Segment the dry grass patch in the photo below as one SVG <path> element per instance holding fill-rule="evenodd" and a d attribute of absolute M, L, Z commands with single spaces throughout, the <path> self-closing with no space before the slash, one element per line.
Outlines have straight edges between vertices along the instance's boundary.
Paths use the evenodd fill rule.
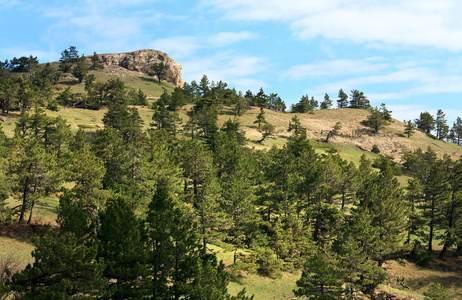
<path fill-rule="evenodd" d="M 390 275 L 394 278 L 399 277 L 404 277 L 404 284 L 410 289 L 405 292 L 415 295 L 416 299 L 423 299 L 423 292 L 427 290 L 433 283 L 439 283 L 451 294 L 455 295 L 455 299 L 462 299 L 462 258 L 451 257 L 446 260 L 437 260 L 431 261 L 426 267 L 419 266 L 411 262 L 406 262 L 405 264 L 401 264 L 395 261 L 388 262 Z"/>

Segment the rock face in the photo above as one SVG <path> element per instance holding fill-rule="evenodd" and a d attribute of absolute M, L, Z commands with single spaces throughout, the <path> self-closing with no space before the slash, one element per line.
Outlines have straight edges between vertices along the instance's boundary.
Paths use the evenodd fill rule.
<path fill-rule="evenodd" d="M 157 50 L 145 49 L 147 50 L 140 50 L 132 52 L 107 54 L 99 54 L 100 61 L 103 65 L 112 66 L 119 66 L 128 69 L 128 70 L 141 72 L 147 74 L 151 73 L 151 64 L 163 62 L 168 67 L 167 72 L 167 77 L 166 81 L 178 87 L 183 87 L 184 83 L 181 72 L 182 67 L 171 58 L 167 54 Z"/>

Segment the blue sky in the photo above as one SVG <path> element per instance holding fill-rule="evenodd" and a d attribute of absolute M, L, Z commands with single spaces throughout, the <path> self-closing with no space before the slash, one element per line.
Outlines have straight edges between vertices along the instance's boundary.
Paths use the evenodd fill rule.
<path fill-rule="evenodd" d="M 182 73 L 185 81 L 199 80 L 204 73 L 213 81 L 223 80 L 240 91 L 250 90 L 255 93 L 262 87 L 266 93 L 278 93 L 288 106 L 307 94 L 321 101 L 326 92 L 335 101 L 341 88 L 349 94 L 352 89 L 363 91 L 374 106 L 385 102 L 394 117 L 400 120 L 417 118 L 421 112 L 428 111 L 434 115 L 439 107 L 445 112 L 450 126 L 457 116 L 462 116 L 460 101 L 462 97 L 462 1 L 452 0 L 284 0 L 208 0 L 204 1 L 144 0 L 0 0 L 0 26 L 2 33 L 0 45 L 0 60 L 31 55 L 37 56 L 40 62 L 59 60 L 62 51 L 73 44 L 81 54 L 126 52 L 143 49 L 156 49 L 167 53 L 183 67 Z"/>

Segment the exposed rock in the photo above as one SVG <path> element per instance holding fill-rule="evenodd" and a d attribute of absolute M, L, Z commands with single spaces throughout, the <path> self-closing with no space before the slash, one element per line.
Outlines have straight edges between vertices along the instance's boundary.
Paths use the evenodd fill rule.
<path fill-rule="evenodd" d="M 168 67 L 167 72 L 167 77 L 166 81 L 178 87 L 183 87 L 184 83 L 181 72 L 182 67 L 165 53 L 157 50 L 147 49 L 145 50 L 140 50 L 132 52 L 105 54 L 99 54 L 100 61 L 103 65 L 112 66 L 119 66 L 127 69 L 133 71 L 141 72 L 147 74 L 151 74 L 151 64 L 163 62 Z"/>

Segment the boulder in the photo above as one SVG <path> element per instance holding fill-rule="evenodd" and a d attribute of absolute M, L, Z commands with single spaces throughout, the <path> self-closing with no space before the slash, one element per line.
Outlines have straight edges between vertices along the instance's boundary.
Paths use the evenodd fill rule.
<path fill-rule="evenodd" d="M 131 71 L 135 71 L 147 74 L 151 74 L 151 64 L 163 62 L 168 67 L 167 72 L 167 77 L 166 81 L 177 87 L 184 87 L 184 81 L 182 78 L 181 69 L 182 69 L 181 65 L 177 63 L 165 53 L 157 50 L 146 49 L 132 52 L 105 54 L 99 54 L 100 63 L 109 66 L 119 66 Z"/>

